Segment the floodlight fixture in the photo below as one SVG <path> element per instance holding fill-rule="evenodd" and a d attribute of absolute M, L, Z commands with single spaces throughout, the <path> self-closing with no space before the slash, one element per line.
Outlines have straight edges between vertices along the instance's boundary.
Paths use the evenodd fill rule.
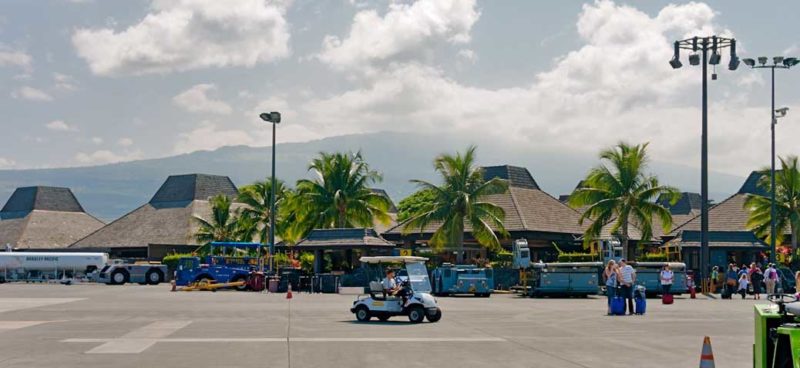
<path fill-rule="evenodd" d="M 674 54 L 673 59 L 668 63 L 673 67 L 671 68 L 676 69 L 681 68 L 682 64 L 679 59 L 680 57 L 680 46 L 679 42 L 676 41 L 674 44 Z"/>
<path fill-rule="evenodd" d="M 765 65 L 767 62 L 768 58 L 766 57 L 758 57 L 758 61 L 761 65 Z"/>
<path fill-rule="evenodd" d="M 780 56 L 776 56 L 772 58 L 775 65 L 779 65 L 783 63 L 784 57 Z"/>
<path fill-rule="evenodd" d="M 785 117 L 788 112 L 789 108 L 787 107 L 782 107 L 775 110 L 776 114 L 776 118 L 780 118 Z"/>
<path fill-rule="evenodd" d="M 700 55 L 698 54 L 693 54 L 689 56 L 689 59 L 690 65 L 696 66 L 700 64 Z"/>
<path fill-rule="evenodd" d="M 755 66 L 755 60 L 751 58 L 745 58 L 741 60 L 748 66 L 753 67 Z"/>

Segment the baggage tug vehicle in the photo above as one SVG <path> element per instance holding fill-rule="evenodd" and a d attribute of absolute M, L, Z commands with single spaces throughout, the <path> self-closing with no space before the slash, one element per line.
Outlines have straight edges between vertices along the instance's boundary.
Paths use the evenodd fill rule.
<path fill-rule="evenodd" d="M 755 327 L 754 332 L 755 336 L 753 349 L 754 363 L 754 368 L 800 368 L 800 304 L 796 295 L 784 294 L 774 294 L 767 297 L 773 303 L 768 305 L 760 304 L 754 306 L 755 312 Z"/>

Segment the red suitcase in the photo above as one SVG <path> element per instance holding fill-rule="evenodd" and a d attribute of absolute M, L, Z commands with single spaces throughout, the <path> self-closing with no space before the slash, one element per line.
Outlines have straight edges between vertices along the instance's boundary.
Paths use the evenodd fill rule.
<path fill-rule="evenodd" d="M 673 304 L 674 299 L 672 294 L 664 294 L 662 297 L 662 303 L 665 304 Z"/>

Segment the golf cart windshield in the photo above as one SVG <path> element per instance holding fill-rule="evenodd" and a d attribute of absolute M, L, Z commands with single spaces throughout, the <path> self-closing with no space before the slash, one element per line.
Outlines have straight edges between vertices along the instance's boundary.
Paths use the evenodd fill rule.
<path fill-rule="evenodd" d="M 406 268 L 411 286 L 412 290 L 416 292 L 420 292 L 431 293 L 431 286 L 428 275 L 427 270 L 424 263 L 418 262 L 420 263 L 410 263 L 406 264 Z"/>

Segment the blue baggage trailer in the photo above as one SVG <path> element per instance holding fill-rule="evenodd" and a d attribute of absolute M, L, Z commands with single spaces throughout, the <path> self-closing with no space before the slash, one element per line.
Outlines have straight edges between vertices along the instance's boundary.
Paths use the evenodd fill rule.
<path fill-rule="evenodd" d="M 536 297 L 548 295 L 569 296 L 582 296 L 595 295 L 599 293 L 600 274 L 603 268 L 602 262 L 573 262 L 569 263 L 535 263 L 531 264 L 531 287 L 529 296 Z"/>
<path fill-rule="evenodd" d="M 660 282 L 660 273 L 664 266 L 668 264 L 673 272 L 673 283 L 669 294 L 678 295 L 689 292 L 687 281 L 686 268 L 685 263 L 675 262 L 633 262 L 632 265 L 636 271 L 636 285 L 643 285 L 646 289 L 648 297 L 661 294 L 662 290 Z"/>
<path fill-rule="evenodd" d="M 494 288 L 493 268 L 482 268 L 472 265 L 455 265 L 446 263 L 432 271 L 433 293 L 435 295 L 474 294 L 474 296 L 485 297 L 489 297 Z"/>

